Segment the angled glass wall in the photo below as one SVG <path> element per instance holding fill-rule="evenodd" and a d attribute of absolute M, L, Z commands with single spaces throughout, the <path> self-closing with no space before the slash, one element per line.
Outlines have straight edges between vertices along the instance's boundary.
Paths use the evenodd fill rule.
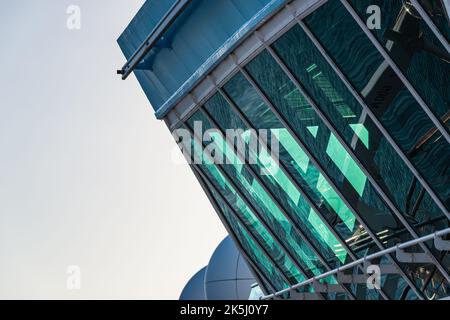
<path fill-rule="evenodd" d="M 296 25 L 245 65 L 244 69 L 229 80 L 194 114 L 185 121 L 193 131 L 199 125 L 203 130 L 216 129 L 209 137 L 216 153 L 225 155 L 228 164 L 220 165 L 264 222 L 279 238 L 286 253 L 299 264 L 301 276 L 295 277 L 288 267 L 280 268 L 292 284 L 303 276 L 310 277 L 382 249 L 446 227 L 449 221 L 430 196 L 419 184 L 414 176 L 307 34 L 308 30 L 316 36 L 327 51 L 326 39 L 345 33 L 349 42 L 363 42 L 362 46 L 345 55 L 346 61 L 356 61 L 363 56 L 371 60 L 361 65 L 372 69 L 360 70 L 356 74 L 360 79 L 351 82 L 372 108 L 367 86 L 373 85 L 372 77 L 384 63 L 382 57 L 373 46 L 344 7 L 338 3 L 330 2 L 305 19 L 307 30 Z M 412 131 L 411 118 L 416 120 L 428 131 L 434 126 L 399 78 L 391 71 L 390 76 L 398 86 L 386 103 L 384 113 L 374 112 L 403 149 L 410 150 L 414 141 L 420 140 L 422 134 Z M 383 276 L 383 290 L 387 298 L 417 298 L 413 290 L 444 290 L 425 283 L 422 275 L 432 273 L 436 279 L 445 277 L 431 265 L 424 265 L 419 273 L 408 265 L 394 261 L 403 273 Z M 413 163 L 434 187 L 441 199 L 447 200 L 448 187 L 441 181 L 449 177 L 439 167 L 441 158 L 433 158 L 437 166 L 433 166 L 434 174 L 411 157 Z M 262 129 L 270 133 L 265 138 L 265 150 L 251 150 L 251 133 Z M 247 151 L 240 154 L 226 138 L 226 132 L 231 129 L 240 129 L 239 136 Z M 358 287 L 349 289 L 358 298 L 381 298 Z M 429 158 L 444 155 L 449 146 L 444 142 L 440 148 L 434 143 L 437 151 L 421 155 Z M 272 138 L 278 141 L 278 163 L 270 156 Z M 316 20 L 334 25 L 336 35 L 327 35 L 323 23 L 313 24 Z M 448 266 L 448 261 L 433 251 L 431 245 L 427 248 L 443 266 Z M 439 88 L 438 82 L 428 83 L 430 92 Z M 335 50 L 339 50 L 339 45 L 329 44 Z M 249 230 L 259 230 L 249 223 Z M 352 34 L 341 32 L 351 28 Z M 437 186 L 433 177 L 441 179 Z M 354 62 L 348 69 L 356 70 Z M 277 261 L 272 249 L 269 254 Z M 384 116 L 392 109 L 392 115 Z M 334 9 L 335 15 L 327 14 Z M 416 232 L 411 234 L 409 226 Z M 305 243 L 305 238 L 313 240 Z M 253 156 L 255 163 L 249 161 Z"/>
<path fill-rule="evenodd" d="M 211 200 L 240 247 L 255 266 L 267 292 L 279 298 L 292 298 L 315 292 L 317 299 L 437 299 L 448 296 L 450 256 L 437 246 L 434 238 L 419 239 L 449 227 L 450 187 L 450 147 L 449 140 L 450 118 L 450 54 L 448 50 L 449 20 L 442 14 L 444 7 L 427 1 L 385 0 L 337 0 L 333 1 L 309 1 L 308 14 L 300 14 L 267 41 L 259 32 L 254 34 L 259 41 L 234 52 L 216 69 L 198 69 L 194 76 L 199 79 L 202 70 L 207 81 L 192 87 L 189 104 L 180 101 L 167 115 L 171 130 L 177 131 L 178 142 L 209 193 Z M 380 275 L 380 288 L 372 289 L 364 282 L 344 282 L 341 277 L 366 275 L 366 265 L 357 263 L 352 269 L 345 266 L 375 255 L 370 263 L 391 268 Z M 366 24 L 370 5 L 380 8 L 381 27 L 371 30 Z M 404 254 L 422 258 L 407 260 L 397 251 L 388 250 L 403 243 L 413 243 Z M 308 1 L 295 0 L 279 14 L 285 19 L 294 6 Z M 338 268 L 346 269 L 315 281 L 307 281 Z M 316 286 L 326 283 L 336 291 L 319 291 Z M 235 56 L 245 50 L 258 50 L 241 59 Z M 200 100 L 193 93 L 197 88 L 207 91 Z M 215 83 L 218 72 L 227 72 L 219 82 Z M 422 18 L 424 14 L 430 17 L 431 24 Z M 161 59 L 161 66 L 168 62 Z"/>

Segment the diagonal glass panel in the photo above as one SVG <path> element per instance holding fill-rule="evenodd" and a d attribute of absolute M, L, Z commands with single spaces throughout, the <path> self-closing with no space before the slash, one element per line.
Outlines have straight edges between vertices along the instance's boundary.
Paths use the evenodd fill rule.
<path fill-rule="evenodd" d="M 248 208 L 232 186 L 220 172 L 214 164 L 204 164 L 198 166 L 203 173 L 214 186 L 210 190 L 221 207 L 228 221 L 232 224 L 232 219 L 237 220 L 233 223 L 240 226 L 240 223 L 226 206 L 214 190 L 214 187 L 221 192 L 221 196 L 234 208 L 248 229 L 251 230 L 253 235 L 266 250 L 279 267 L 291 282 L 292 285 L 305 279 L 291 261 L 283 252 L 283 251 L 249 208 Z M 270 266 L 270 259 L 264 258 L 264 254 L 249 237 L 245 230 L 238 232 L 234 230 L 236 234 L 245 235 L 246 241 L 253 243 L 252 247 L 256 254 L 256 262 L 266 270 L 272 269 L 268 275 L 270 280 L 278 272 Z M 277 291 L 288 286 L 284 281 L 280 281 L 281 278 L 279 274 L 277 277 Z M 194 147 L 198 145 L 193 138 L 191 143 L 195 152 L 203 153 L 200 146 Z M 241 226 L 241 229 L 246 229 Z"/>
<path fill-rule="evenodd" d="M 268 257 L 261 251 L 255 242 L 231 211 L 220 198 L 220 196 L 213 191 L 211 191 L 218 204 L 221 208 L 224 217 L 228 222 L 230 227 L 238 238 L 241 245 L 247 253 L 253 262 L 257 264 L 267 278 L 271 280 L 274 285 L 276 290 L 282 290 L 290 286 L 283 279 L 272 265 L 270 265 Z"/>
<path fill-rule="evenodd" d="M 355 226 L 355 218 L 351 212 L 315 167 L 310 162 L 309 158 L 295 141 L 288 131 L 283 126 L 266 105 L 262 101 L 248 82 L 244 78 L 240 73 L 233 78 L 223 87 L 228 94 L 235 102 L 253 126 L 258 129 L 269 129 L 272 133 L 272 138 L 278 139 L 280 143 L 279 154 L 279 161 L 283 163 L 287 169 L 289 174 L 294 177 L 297 182 L 313 199 L 319 208 L 322 208 L 326 215 L 332 216 L 330 220 L 336 220 L 336 214 L 343 221 L 337 225 L 339 232 L 344 239 L 350 238 Z M 321 230 L 325 227 L 316 214 L 308 216 L 299 216 L 301 220 L 314 223 L 314 229 Z M 328 234 L 323 234 L 322 237 L 329 238 Z M 314 127 L 309 128 L 314 132 Z"/>
<path fill-rule="evenodd" d="M 450 96 L 448 92 L 448 85 L 450 81 L 450 55 L 435 36 L 432 31 L 411 5 L 403 0 L 392 0 L 388 1 L 378 0 L 351 0 L 350 3 L 364 21 L 368 19 L 367 8 L 372 5 L 377 5 L 380 9 L 381 24 L 379 29 L 375 28 L 371 31 L 386 48 L 390 55 L 419 93 L 437 117 L 445 119 L 449 115 L 450 107 Z M 447 122 L 447 128 L 450 128 L 450 123 Z"/>
<path fill-rule="evenodd" d="M 233 180 L 240 187 L 240 191 L 250 200 L 252 204 L 265 219 L 266 223 L 274 228 L 272 230 L 278 234 L 283 242 L 284 246 L 291 249 L 291 254 L 296 258 L 298 263 L 306 270 L 310 271 L 312 275 L 319 274 L 324 270 L 317 258 L 311 250 L 301 239 L 293 227 L 262 187 L 257 180 L 253 179 L 252 175 L 240 160 L 232 149 L 228 147 L 219 132 L 215 131 L 209 131 L 210 136 L 213 137 L 207 148 L 214 149 L 213 153 L 223 155 L 225 164 L 221 166 Z M 197 112 L 187 121 L 193 128 L 197 122 L 197 126 L 201 122 L 204 130 L 212 129 L 211 125 L 201 112 Z M 214 100 L 210 100 L 208 103 L 214 102 Z"/>
<path fill-rule="evenodd" d="M 402 233 L 404 227 L 387 207 L 377 194 L 370 183 L 366 182 L 364 190 L 361 197 L 354 183 L 350 183 L 348 172 L 343 172 L 341 167 L 337 166 L 333 159 L 339 155 L 330 153 L 330 149 L 333 145 L 335 138 L 317 116 L 304 122 L 296 115 L 296 105 L 285 97 L 292 95 L 292 91 L 299 91 L 267 52 L 263 51 L 245 67 L 271 101 L 277 110 L 293 129 L 298 137 L 312 150 L 320 164 L 325 168 L 330 179 L 334 182 L 346 199 L 370 227 L 383 245 L 393 245 L 401 241 L 406 241 L 412 238 L 410 232 Z M 318 128 L 317 131 L 311 132 L 308 127 L 312 120 Z M 375 246 L 364 246 L 365 249 L 376 250 Z M 355 238 L 359 234 L 355 229 Z M 393 292 L 388 292 L 389 296 L 393 296 Z M 403 265 L 403 269 L 407 270 L 407 266 Z M 400 278 L 395 281 L 404 281 Z M 265 70 L 272 70 L 266 73 Z"/>
<path fill-rule="evenodd" d="M 360 105 L 348 90 L 302 29 L 297 25 L 290 30 L 273 44 L 273 48 L 323 112 L 348 144 L 355 152 L 361 162 L 401 212 L 407 216 L 416 227 L 416 231 L 421 235 L 425 231 L 422 223 L 434 224 L 436 229 L 444 228 L 445 216 L 434 203 L 427 192 L 421 199 L 417 199 L 419 187 L 413 189 L 415 196 L 408 198 L 411 183 L 415 179 L 406 166 L 372 121 L 363 111 Z M 346 152 L 334 136 L 328 145 L 327 152 L 332 158 L 337 167 L 353 172 L 355 176 L 349 179 L 358 194 L 362 196 L 365 183 L 364 175 L 358 169 L 355 163 L 343 158 Z M 415 203 L 419 206 L 413 211 Z"/>
<path fill-rule="evenodd" d="M 447 186 L 450 182 L 450 169 L 447 162 L 450 157 L 450 146 L 439 134 L 431 121 L 387 64 L 350 15 L 338 1 L 330 1 L 305 19 L 305 22 L 352 84 L 358 90 L 365 101 L 402 150 L 406 153 L 419 172 L 425 179 L 447 208 L 450 208 L 450 190 Z M 445 99 L 449 99 L 447 86 L 443 87 L 437 87 L 440 92 L 435 98 L 444 95 Z M 425 85 L 430 83 L 429 78 L 422 77 L 420 81 Z M 372 148 L 376 150 L 379 139 L 375 139 Z M 365 127 L 372 132 L 367 122 Z M 438 78 L 443 76 L 438 74 Z"/>
<path fill-rule="evenodd" d="M 251 164 L 257 172 L 266 171 L 259 176 L 263 180 L 271 187 L 271 191 L 277 195 L 277 199 L 282 203 L 284 207 L 288 208 L 290 213 L 295 213 L 294 219 L 301 228 L 302 232 L 306 234 L 309 239 L 316 239 L 320 245 L 322 255 L 330 259 L 336 256 L 344 263 L 346 255 L 341 249 L 337 239 L 318 221 L 320 220 L 316 213 L 301 196 L 299 191 L 286 175 L 284 171 L 280 169 L 279 164 L 265 152 L 260 151 L 256 158 L 258 160 L 256 164 Z M 238 117 L 229 106 L 225 109 L 220 111 L 221 117 L 218 121 L 222 130 L 233 123 L 240 121 Z M 279 139 L 280 132 L 287 131 L 284 129 L 269 129 L 269 138 Z M 220 105 L 207 105 L 206 108 L 212 115 L 218 114 Z M 246 130 L 243 134 L 247 148 L 253 155 L 252 148 L 249 147 L 249 142 L 246 137 L 250 130 Z M 244 123 L 237 123 L 241 127 L 245 127 Z"/>

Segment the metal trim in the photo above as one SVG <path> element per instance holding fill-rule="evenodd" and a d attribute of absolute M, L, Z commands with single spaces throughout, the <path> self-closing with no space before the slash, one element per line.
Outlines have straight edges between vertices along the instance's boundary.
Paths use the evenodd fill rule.
<path fill-rule="evenodd" d="M 163 33 L 171 26 L 182 12 L 189 4 L 191 0 L 177 0 L 171 7 L 150 33 L 149 35 L 128 60 L 122 68 L 117 73 L 122 75 L 122 79 L 124 80 L 130 75 L 140 62 L 151 49 L 160 38 Z"/>

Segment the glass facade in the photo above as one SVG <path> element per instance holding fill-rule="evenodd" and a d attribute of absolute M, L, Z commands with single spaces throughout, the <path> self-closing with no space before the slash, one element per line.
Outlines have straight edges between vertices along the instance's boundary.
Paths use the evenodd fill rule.
<path fill-rule="evenodd" d="M 450 145 L 448 139 L 450 111 L 450 53 L 408 0 L 343 0 L 325 2 L 264 45 L 261 51 L 241 65 L 190 112 L 182 116 L 173 112 L 179 120 L 171 129 L 184 132 L 177 141 L 190 160 L 194 171 L 198 172 L 217 205 L 217 209 L 242 249 L 257 267 L 268 293 L 285 292 L 278 297 L 289 298 L 293 291 L 289 287 L 377 252 L 449 227 L 450 187 Z M 379 257 L 371 263 L 392 265 L 397 271 L 383 273 L 379 290 L 372 290 L 364 283 L 344 283 L 336 276 L 325 277 L 320 282 L 340 286 L 340 293 L 326 293 L 319 297 L 329 299 L 438 299 L 448 295 L 450 258 L 429 239 L 410 247 L 413 252 L 426 254 L 429 260 L 413 263 L 401 259 L 392 252 Z M 429 1 L 419 1 L 444 38 L 448 40 L 450 22 L 436 13 L 442 6 L 428 6 Z M 381 27 L 371 30 L 357 23 L 368 19 L 367 7 L 375 5 L 381 9 Z M 345 273 L 356 275 L 364 272 L 360 265 Z M 303 287 L 303 292 L 314 292 L 314 285 Z"/>

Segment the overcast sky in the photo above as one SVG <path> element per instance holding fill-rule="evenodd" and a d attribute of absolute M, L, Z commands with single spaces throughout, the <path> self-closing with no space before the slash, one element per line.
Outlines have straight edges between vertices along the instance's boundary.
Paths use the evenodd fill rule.
<path fill-rule="evenodd" d="M 125 62 L 116 40 L 144 1 L 136 0 L 0 0 L 0 36 L 2 40 L 0 90 L 0 298 L 62 298 L 155 298 L 177 299 L 186 281 L 207 262 L 214 249 L 226 233 L 198 183 L 187 165 L 177 165 L 171 161 L 175 143 L 164 123 L 155 119 L 153 112 L 134 76 L 123 82 L 114 72 Z M 68 30 L 66 9 L 70 4 L 81 7 L 81 30 Z M 71 264 L 81 268 L 81 290 L 68 290 L 66 270 Z"/>

